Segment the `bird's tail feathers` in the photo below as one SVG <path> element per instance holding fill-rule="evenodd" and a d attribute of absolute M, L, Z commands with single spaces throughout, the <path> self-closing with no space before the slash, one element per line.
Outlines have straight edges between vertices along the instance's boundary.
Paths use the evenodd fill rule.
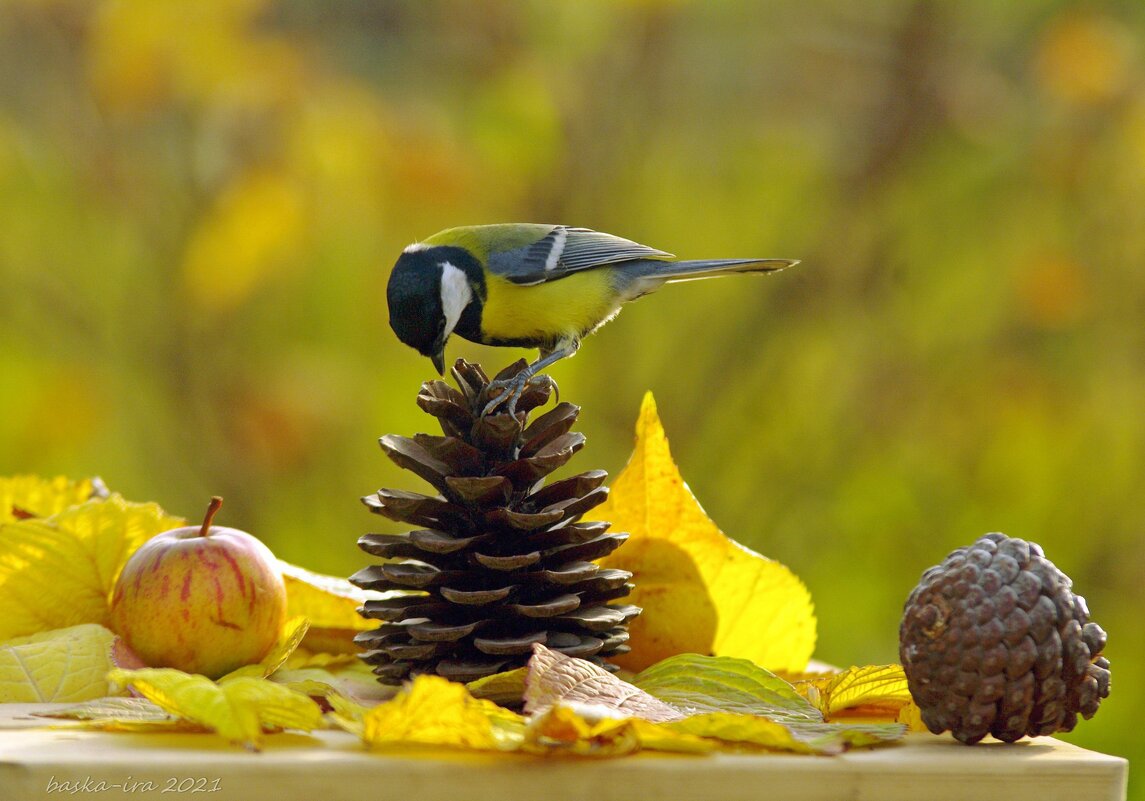
<path fill-rule="evenodd" d="M 715 259 L 717 260 L 663 261 L 654 263 L 654 267 L 649 272 L 649 276 L 668 282 L 678 282 L 701 279 L 734 273 L 773 272 L 798 264 L 798 260 L 778 259 Z"/>

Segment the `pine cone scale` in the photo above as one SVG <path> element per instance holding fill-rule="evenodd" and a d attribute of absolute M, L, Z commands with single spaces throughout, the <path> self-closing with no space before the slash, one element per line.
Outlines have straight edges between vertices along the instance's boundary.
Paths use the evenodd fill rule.
<path fill-rule="evenodd" d="M 513 489 L 512 483 L 503 476 L 477 477 L 449 477 L 443 478 L 444 490 L 453 499 L 464 504 L 490 505 L 505 504 L 511 500 Z"/>
<path fill-rule="evenodd" d="M 452 589 L 444 586 L 440 588 L 440 595 L 452 604 L 475 606 L 484 606 L 507 599 L 514 592 L 515 584 L 491 590 L 475 590 L 469 591 Z"/>
<path fill-rule="evenodd" d="M 549 484 L 528 495 L 527 502 L 532 506 L 539 508 L 545 508 L 551 505 L 585 495 L 602 486 L 608 474 L 601 470 L 596 470 L 583 473 Z"/>
<path fill-rule="evenodd" d="M 564 614 L 578 608 L 582 602 L 578 595 L 570 593 L 554 597 L 538 603 L 527 604 L 523 603 L 507 604 L 505 609 L 518 616 L 532 618 L 549 618 Z"/>
<path fill-rule="evenodd" d="M 447 488 L 445 477 L 453 470 L 450 465 L 434 456 L 413 439 L 391 434 L 379 438 L 379 444 L 388 457 L 402 468 L 407 469 L 424 479 L 440 491 L 445 492 Z"/>
<path fill-rule="evenodd" d="M 529 553 L 504 556 L 489 555 L 476 552 L 472 552 L 472 558 L 475 563 L 494 571 L 503 572 L 514 572 L 541 562 L 542 555 L 538 550 Z"/>

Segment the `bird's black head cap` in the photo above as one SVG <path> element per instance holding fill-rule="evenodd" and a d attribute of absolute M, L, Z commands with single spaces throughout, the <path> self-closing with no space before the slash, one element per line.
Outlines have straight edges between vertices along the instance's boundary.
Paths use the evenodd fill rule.
<path fill-rule="evenodd" d="M 414 348 L 423 355 L 432 357 L 442 335 L 445 323 L 440 288 L 442 269 L 430 250 L 405 251 L 397 261 L 390 276 L 387 288 L 387 296 L 390 326 L 403 343 Z"/>
<path fill-rule="evenodd" d="M 458 322 L 464 306 L 477 294 L 481 294 L 479 287 L 482 281 L 479 264 L 468 251 L 461 248 L 443 246 L 429 247 L 414 245 L 403 252 L 392 271 L 387 288 L 387 297 L 391 327 L 400 340 L 432 360 L 439 373 L 444 371 L 444 343 Z"/>

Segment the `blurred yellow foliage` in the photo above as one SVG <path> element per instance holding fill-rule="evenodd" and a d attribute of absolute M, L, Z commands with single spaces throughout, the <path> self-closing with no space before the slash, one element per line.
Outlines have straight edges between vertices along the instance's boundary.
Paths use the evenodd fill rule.
<path fill-rule="evenodd" d="M 239 306 L 264 285 L 278 278 L 296 262 L 307 232 L 306 202 L 297 184 L 287 176 L 271 171 L 259 171 L 239 177 L 220 194 L 212 210 L 205 215 L 199 227 L 190 237 L 183 263 L 183 276 L 188 300 L 198 311 L 223 313 Z"/>
<path fill-rule="evenodd" d="M 143 111 L 172 100 L 197 104 L 242 101 L 266 102 L 292 90 L 293 81 L 298 78 L 296 52 L 281 41 L 251 33 L 257 17 L 268 8 L 268 0 L 210 0 L 196 3 L 166 2 L 146 3 L 104 0 L 94 18 L 90 63 L 90 80 L 98 98 L 118 111 Z"/>
<path fill-rule="evenodd" d="M 1131 33 L 1113 18 L 1096 11 L 1068 9 L 1051 22 L 1041 38 L 1036 63 L 1038 78 L 1047 91 L 1066 102 L 1085 106 L 1107 102 L 1121 93 L 1126 87 L 1131 75 L 1134 44 Z"/>
<path fill-rule="evenodd" d="M 1029 321 L 1038 327 L 1049 328 L 1058 328 L 1078 322 L 1089 309 L 1090 302 L 1087 275 L 1084 267 L 1071 259 L 1064 259 L 1047 254 L 1025 264 L 1017 277 L 1017 299 L 1021 310 Z"/>

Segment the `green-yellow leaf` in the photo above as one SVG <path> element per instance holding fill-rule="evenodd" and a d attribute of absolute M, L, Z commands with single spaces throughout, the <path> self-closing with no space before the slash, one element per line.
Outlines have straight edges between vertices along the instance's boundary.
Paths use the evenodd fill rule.
<path fill-rule="evenodd" d="M 876 723 L 848 724 L 791 720 L 780 722 L 769 717 L 731 713 L 713 712 L 690 716 L 684 720 L 661 724 L 675 731 L 732 743 L 750 744 L 778 750 L 829 755 L 839 753 L 851 747 L 861 747 L 893 742 L 902 738 L 906 727 L 895 723 Z"/>
<path fill-rule="evenodd" d="M 129 555 L 142 543 L 159 532 L 180 526 L 184 520 L 169 516 L 156 504 L 132 504 L 115 495 L 105 500 L 95 500 L 67 508 L 48 519 L 15 520 L 0 525 L 0 640 L 84 623 L 109 624 L 109 596 L 115 580 Z"/>
<path fill-rule="evenodd" d="M 136 671 L 114 670 L 107 675 L 112 682 L 122 687 L 130 686 L 140 694 L 173 716 L 196 723 L 216 732 L 229 741 L 258 750 L 265 729 L 292 728 L 310 731 L 323 725 L 321 708 L 309 697 L 266 679 L 243 676 L 214 682 L 201 675 L 188 674 L 172 669 L 145 669 Z"/>
<path fill-rule="evenodd" d="M 789 683 L 747 660 L 687 654 L 669 658 L 636 676 L 633 681 L 636 686 L 687 714 L 684 720 L 665 724 L 675 731 L 731 742 L 744 743 L 797 752 L 828 754 L 837 753 L 849 747 L 871 745 L 901 739 L 905 727 L 895 723 L 828 723 L 821 712 Z"/>
<path fill-rule="evenodd" d="M 728 657 L 707 657 L 694 654 L 683 654 L 666 659 L 635 676 L 632 681 L 635 686 L 689 714 L 696 714 L 717 712 L 767 716 L 778 719 L 821 722 L 824 716 L 787 681 L 747 660 Z"/>
<path fill-rule="evenodd" d="M 663 725 L 679 733 L 731 743 L 749 744 L 771 749 L 804 753 L 814 753 L 814 749 L 809 745 L 798 740 L 788 726 L 764 717 L 743 714 L 719 712 L 709 712 L 695 715 Z"/>
<path fill-rule="evenodd" d="M 177 720 L 147 698 L 132 697 L 102 697 L 75 706 L 35 713 L 39 717 L 55 718 L 88 721 L 103 721 L 116 720 L 158 724 Z"/>
<path fill-rule="evenodd" d="M 193 732 L 208 731 L 202 725 L 172 716 L 151 701 L 137 697 L 105 697 L 75 706 L 57 710 L 33 713 L 40 717 L 71 720 L 77 728 L 102 731 L 138 733 Z"/>
<path fill-rule="evenodd" d="M 613 660 L 622 666 L 636 672 L 674 654 L 692 652 L 745 658 L 774 670 L 796 672 L 804 669 L 813 652 L 817 628 L 807 587 L 785 566 L 744 547 L 721 532 L 689 490 L 672 458 L 651 393 L 644 399 L 638 420 L 636 445 L 629 462 L 612 484 L 608 501 L 585 517 L 612 522 L 613 530 L 630 532 L 628 543 L 600 561 L 603 566 L 631 571 L 636 590 L 625 599 L 645 610 L 630 626 L 631 653 Z"/>
<path fill-rule="evenodd" d="M 110 652 L 114 634 L 101 626 L 90 623 L 10 639 L 0 644 L 0 702 L 44 703 L 49 702 L 77 702 L 107 696 L 110 688 L 106 676 L 112 666 Z"/>

